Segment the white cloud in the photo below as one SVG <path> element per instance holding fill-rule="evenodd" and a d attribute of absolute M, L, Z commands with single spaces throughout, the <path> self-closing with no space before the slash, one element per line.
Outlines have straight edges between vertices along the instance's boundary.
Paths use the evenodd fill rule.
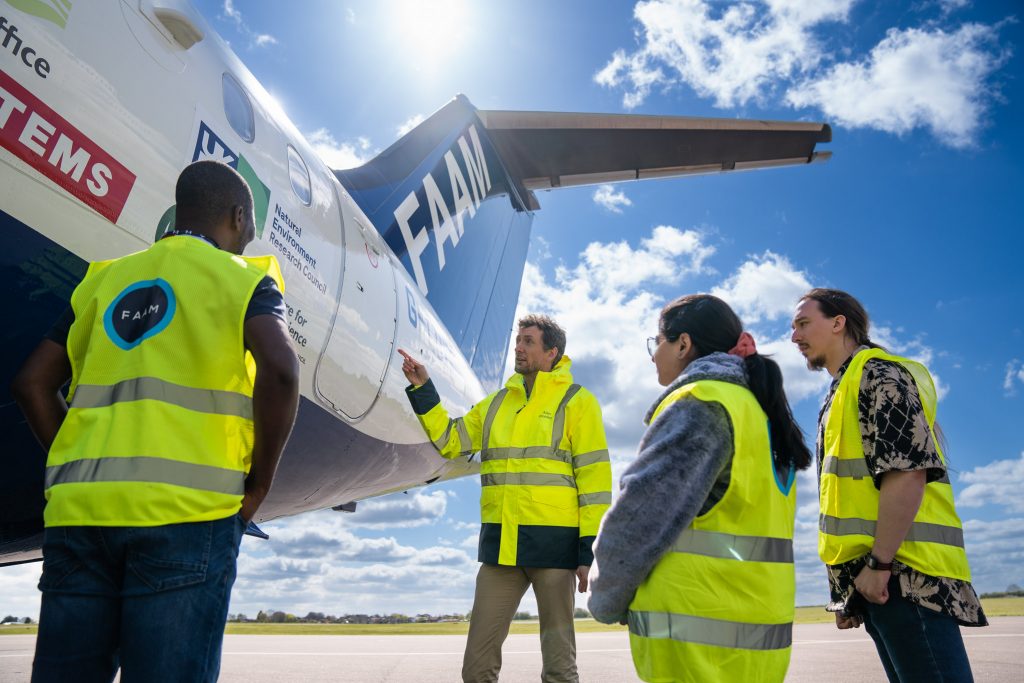
<path fill-rule="evenodd" d="M 598 85 L 623 89 L 623 106 L 630 109 L 640 106 L 653 91 L 685 84 L 721 109 L 780 101 L 794 107 L 814 107 L 844 126 L 872 128 L 897 134 L 924 127 L 945 144 L 960 148 L 972 145 L 991 101 L 999 96 L 988 80 L 1009 59 L 1010 49 L 998 46 L 998 32 L 1007 21 L 992 25 L 968 23 L 947 29 L 939 28 L 939 19 L 948 22 L 950 13 L 965 6 L 968 0 L 942 0 L 933 9 L 938 18 L 926 21 L 921 27 L 892 28 L 867 55 L 850 55 L 849 49 L 832 46 L 821 36 L 829 24 L 846 23 L 855 0 L 753 0 L 725 3 L 708 0 L 652 0 L 635 4 L 634 16 L 639 24 L 640 45 L 635 51 L 617 50 L 593 78 Z"/>
<path fill-rule="evenodd" d="M 357 20 L 357 16 L 355 10 L 351 8 L 346 8 L 345 13 L 345 19 L 346 23 L 351 24 L 355 24 Z"/>
<path fill-rule="evenodd" d="M 1011 584 L 1024 584 L 1024 518 L 1016 517 L 990 521 L 974 520 L 965 520 L 963 524 L 966 549 L 970 565 L 973 585 L 977 592 L 1003 591 Z"/>
<path fill-rule="evenodd" d="M 401 137 L 407 134 L 425 120 L 424 114 L 415 114 L 398 126 L 396 130 L 397 137 Z"/>
<path fill-rule="evenodd" d="M 830 375 L 825 370 L 813 371 L 807 368 L 806 360 L 790 340 L 790 333 L 784 332 L 782 336 L 762 341 L 761 335 L 754 334 L 759 353 L 769 356 L 778 364 L 782 373 L 785 393 L 792 406 L 804 400 L 812 398 L 821 400 L 831 381 Z"/>
<path fill-rule="evenodd" d="M 240 27 L 243 25 L 242 15 L 234 6 L 233 0 L 224 0 L 222 12 L 224 17 L 233 21 Z"/>
<path fill-rule="evenodd" d="M 812 288 L 805 272 L 794 267 L 786 257 L 767 251 L 763 255 L 754 257 L 742 264 L 737 271 L 719 286 L 713 289 L 711 293 L 721 298 L 731 305 L 746 325 L 768 320 L 774 320 L 784 316 L 787 321 L 792 314 L 800 297 Z"/>
<path fill-rule="evenodd" d="M 399 493 L 360 502 L 355 513 L 348 520 L 348 525 L 371 529 L 392 528 L 404 528 L 424 526 L 443 519 L 447 506 L 448 492 L 442 489 L 433 489 L 427 490 L 419 489 L 409 494 Z"/>
<path fill-rule="evenodd" d="M 412 526 L 435 525 L 445 520 L 447 491 L 441 488 L 417 497 L 400 494 L 361 502 L 355 514 L 343 514 L 327 510 L 265 523 L 262 527 L 270 536 L 269 542 L 245 537 L 239 558 L 238 576 L 232 596 L 231 613 L 243 612 L 252 617 L 259 609 L 279 609 L 302 616 L 310 610 L 336 614 L 353 613 L 467 612 L 471 605 L 476 568 L 475 553 L 449 544 L 421 545 L 417 542 L 437 534 L 417 534 L 412 545 L 394 538 L 390 532 Z M 370 536 L 375 529 L 389 529 L 388 536 Z"/>
<path fill-rule="evenodd" d="M 1015 396 L 1017 389 L 1017 383 L 1024 385 L 1024 364 L 1020 360 L 1016 358 L 1007 363 L 1003 384 L 1004 393 L 1008 396 Z"/>
<path fill-rule="evenodd" d="M 0 568 L 0 584 L 4 588 L 0 592 L 0 599 L 3 603 L 0 612 L 4 616 L 11 615 L 19 618 L 30 617 L 34 620 L 38 620 L 40 605 L 41 595 L 37 587 L 42 568 L 42 562 L 35 562 Z"/>
<path fill-rule="evenodd" d="M 889 327 L 872 325 L 869 331 L 871 340 L 880 345 L 892 353 L 900 355 L 916 361 L 927 367 L 934 383 L 936 392 L 937 400 L 942 401 L 948 394 L 950 390 L 949 386 L 945 384 L 933 366 L 933 361 L 936 355 L 935 351 L 919 337 L 908 340 L 900 339 L 898 335 L 900 332 Z"/>
<path fill-rule="evenodd" d="M 944 15 L 947 15 L 958 10 L 966 8 L 971 5 L 971 0 L 938 0 L 938 2 Z"/>
<path fill-rule="evenodd" d="M 593 197 L 593 201 L 607 210 L 611 212 L 621 214 L 622 208 L 632 206 L 632 202 L 621 190 L 616 192 L 612 185 L 605 184 L 599 186 L 594 193 Z"/>
<path fill-rule="evenodd" d="M 1020 493 L 1024 485 L 1024 451 L 1017 460 L 998 460 L 960 474 L 959 481 L 968 485 L 961 490 L 957 500 L 958 507 L 965 508 L 982 507 L 986 505 L 997 505 L 1012 513 L 1024 513 L 1024 498 Z"/>
<path fill-rule="evenodd" d="M 533 262 L 526 264 L 517 316 L 531 311 L 551 314 L 567 331 L 567 353 L 573 360 L 573 372 L 576 380 L 595 393 L 601 404 L 615 469 L 633 452 L 643 430 L 642 417 L 659 392 L 655 374 L 644 347 L 645 339 L 656 332 L 658 313 L 667 299 L 653 290 L 665 287 L 677 288 L 692 277 L 713 273 L 707 262 L 715 251 L 698 231 L 658 225 L 636 247 L 627 242 L 591 243 L 582 251 L 576 264 L 560 264 L 549 278 Z"/>
<path fill-rule="evenodd" d="M 271 45 L 276 45 L 278 42 L 274 36 L 266 33 L 258 33 L 252 30 L 245 21 L 241 13 L 234 5 L 233 0 L 224 0 L 222 7 L 221 17 L 231 21 L 235 24 L 239 32 L 250 38 L 250 47 L 262 48 Z"/>
<path fill-rule="evenodd" d="M 837 64 L 826 73 L 799 84 L 787 93 L 787 101 L 795 107 L 815 106 L 842 125 L 872 128 L 896 134 L 904 134 L 916 128 L 926 128 L 945 145 L 963 148 L 973 143 L 993 93 L 986 81 L 1007 59 L 1008 53 L 993 52 L 992 47 L 997 42 L 997 27 L 967 23 L 951 34 L 939 29 L 892 29 L 864 60 Z"/>
<path fill-rule="evenodd" d="M 339 143 L 326 128 L 320 128 L 306 135 L 307 140 L 329 168 L 336 169 L 345 169 L 357 167 L 367 162 L 371 156 L 367 154 L 370 143 L 368 139 L 361 137 L 354 142 L 347 142 Z"/>
<path fill-rule="evenodd" d="M 706 0 L 654 0 L 636 3 L 634 15 L 642 26 L 644 43 L 631 55 L 620 49 L 594 78 L 600 85 L 625 88 L 623 105 L 630 109 L 642 103 L 654 87 L 685 83 L 703 97 L 712 98 L 718 107 L 731 107 L 762 99 L 775 88 L 777 83 L 809 71 L 823 59 L 823 53 L 811 30 L 819 24 L 844 20 L 855 0 L 821 0 L 812 3 L 799 0 L 768 0 L 764 2 L 745 2 L 727 5 Z"/>

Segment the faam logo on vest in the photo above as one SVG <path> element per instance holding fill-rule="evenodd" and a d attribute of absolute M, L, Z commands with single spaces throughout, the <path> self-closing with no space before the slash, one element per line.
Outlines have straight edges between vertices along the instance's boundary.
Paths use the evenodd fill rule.
<path fill-rule="evenodd" d="M 173 290 L 168 282 L 160 278 L 133 284 L 121 292 L 106 310 L 104 317 L 104 328 L 110 340 L 123 350 L 129 350 L 137 346 L 147 339 L 159 334 L 172 321 L 176 308 L 176 301 Z"/>

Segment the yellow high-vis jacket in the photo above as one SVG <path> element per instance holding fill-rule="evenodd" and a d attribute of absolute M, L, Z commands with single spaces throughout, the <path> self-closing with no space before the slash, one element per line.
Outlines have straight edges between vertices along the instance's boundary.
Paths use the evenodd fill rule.
<path fill-rule="evenodd" d="M 599 405 L 592 393 L 572 382 L 570 358 L 564 356 L 550 372 L 538 372 L 531 395 L 527 396 L 522 375 L 513 375 L 502 389 L 481 400 L 464 417 L 449 418 L 431 381 L 406 391 L 422 426 L 442 456 L 450 458 L 481 452 L 481 528 L 478 561 L 496 565 L 573 569 L 593 562 L 592 545 L 603 515 L 611 502 L 611 469 Z"/>
<path fill-rule="evenodd" d="M 256 365 L 244 345 L 244 317 L 255 288 L 267 275 L 284 291 L 280 269 L 273 256 L 241 258 L 194 237 L 176 236 L 163 238 L 147 250 L 115 260 L 93 263 L 71 299 L 74 318 L 66 346 L 72 369 L 69 410 L 49 452 L 45 471 L 45 526 L 155 526 L 222 519 L 239 511 L 251 462 L 254 433 L 252 397 Z"/>
<path fill-rule="evenodd" d="M 819 490 L 819 555 L 825 564 L 838 565 L 866 556 L 873 548 L 880 496 L 868 467 L 861 434 L 858 396 L 865 365 L 872 358 L 898 363 L 910 373 L 917 388 L 933 442 L 944 462 L 940 443 L 934 433 L 937 396 L 932 377 L 922 364 L 873 348 L 860 351 L 853 357 L 836 390 L 830 411 L 824 418 L 824 459 L 822 463 Z M 948 477 L 925 485 L 923 499 L 906 536 L 894 559 L 927 575 L 970 581 L 970 571 L 965 551 L 962 525 L 956 511 L 951 484 Z"/>
<path fill-rule="evenodd" d="M 796 498 L 792 469 L 787 483 L 781 482 L 773 461 L 768 418 L 749 389 L 728 381 L 701 380 L 681 386 L 663 398 L 651 421 L 677 401 L 695 400 L 720 404 L 728 413 L 734 444 L 727 491 L 711 509 L 693 519 L 636 590 L 628 612 L 631 649 L 639 678 L 652 683 L 722 681 L 783 681 L 790 659 L 795 598 L 795 575 L 793 553 Z"/>

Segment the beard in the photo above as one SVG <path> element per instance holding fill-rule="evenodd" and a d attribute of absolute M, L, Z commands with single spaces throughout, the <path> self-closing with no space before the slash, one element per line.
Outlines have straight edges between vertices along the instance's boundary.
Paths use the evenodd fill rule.
<path fill-rule="evenodd" d="M 826 358 L 822 355 L 815 357 L 807 357 L 806 362 L 808 369 L 812 371 L 820 371 L 826 368 Z"/>

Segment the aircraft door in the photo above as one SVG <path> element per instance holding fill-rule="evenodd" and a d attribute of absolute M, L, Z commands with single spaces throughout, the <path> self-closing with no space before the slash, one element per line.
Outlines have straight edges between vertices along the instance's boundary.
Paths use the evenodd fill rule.
<path fill-rule="evenodd" d="M 379 233 L 354 216 L 344 217 L 344 273 L 340 297 L 330 337 L 315 374 L 315 385 L 318 395 L 344 417 L 353 421 L 361 418 L 370 410 L 380 390 L 394 346 L 396 329 L 397 299 L 394 271 L 387 250 Z"/>

